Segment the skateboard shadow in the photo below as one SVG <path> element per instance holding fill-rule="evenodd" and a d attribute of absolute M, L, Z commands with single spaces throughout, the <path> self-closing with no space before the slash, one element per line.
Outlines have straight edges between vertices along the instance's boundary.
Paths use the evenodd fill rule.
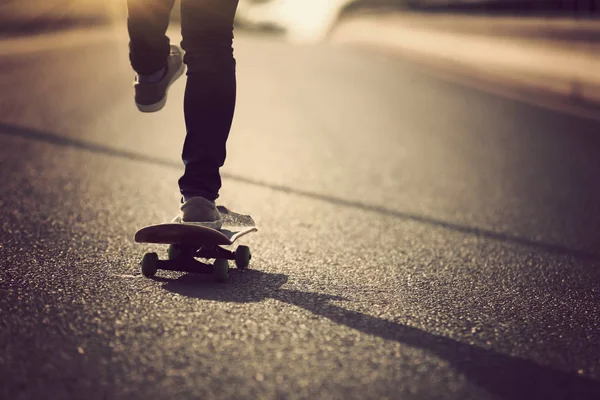
<path fill-rule="evenodd" d="M 543 366 L 534 362 L 465 343 L 449 338 L 432 334 L 424 330 L 349 310 L 331 303 L 331 300 L 347 300 L 342 297 L 325 294 L 287 289 L 281 288 L 288 280 L 287 275 L 261 272 L 255 270 L 233 271 L 228 284 L 218 284 L 201 276 L 189 274 L 176 279 L 154 278 L 164 283 L 163 287 L 168 291 L 192 298 L 217 301 L 245 303 L 273 299 L 302 308 L 322 317 L 364 333 L 425 350 L 445 360 L 457 371 L 464 374 L 470 382 L 503 399 L 553 399 L 600 399 L 600 382 L 573 373 L 569 373 Z"/>

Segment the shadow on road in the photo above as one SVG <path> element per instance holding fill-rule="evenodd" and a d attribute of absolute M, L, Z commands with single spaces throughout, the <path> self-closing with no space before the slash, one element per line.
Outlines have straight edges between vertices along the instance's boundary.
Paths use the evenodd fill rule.
<path fill-rule="evenodd" d="M 447 361 L 452 367 L 466 376 L 469 381 L 496 395 L 503 399 L 546 399 L 600 399 L 600 383 L 585 377 L 539 365 L 531 361 L 502 354 L 490 349 L 486 349 L 464 343 L 448 338 L 431 334 L 423 330 L 349 310 L 333 304 L 329 300 L 345 300 L 343 297 L 285 289 L 281 288 L 288 280 L 287 275 L 267 273 L 254 270 L 238 271 L 232 271 L 229 284 L 216 284 L 202 276 L 190 274 L 181 276 L 177 279 L 153 278 L 162 283 L 166 290 L 186 297 L 226 302 L 246 303 L 272 299 L 296 306 L 337 323 L 364 333 L 425 350 Z"/>
<path fill-rule="evenodd" d="M 283 185 L 275 184 L 225 172 L 221 174 L 223 178 L 276 191 L 326 202 L 340 206 L 372 212 L 399 219 L 414 221 L 419 223 L 501 242 L 510 243 L 538 249 L 545 252 L 571 256 L 581 260 L 600 261 L 600 254 L 573 249 L 560 245 L 543 242 L 478 228 L 448 222 L 426 216 L 408 213 L 319 193 L 312 192 Z M 182 163 L 130 151 L 117 149 L 83 140 L 65 137 L 58 134 L 6 123 L 0 122 L 0 135 L 19 137 L 55 145 L 76 148 L 105 155 L 172 168 L 183 170 Z"/>

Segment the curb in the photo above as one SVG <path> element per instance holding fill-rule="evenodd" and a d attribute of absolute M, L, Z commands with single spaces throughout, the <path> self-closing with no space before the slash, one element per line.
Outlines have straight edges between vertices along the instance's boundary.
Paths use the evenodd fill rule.
<path fill-rule="evenodd" d="M 382 15 L 359 15 L 340 21 L 331 34 L 331 40 L 336 43 L 362 46 L 390 51 L 417 62 L 426 64 L 442 71 L 461 76 L 464 82 L 492 84 L 523 94 L 549 96 L 564 102 L 596 108 L 600 105 L 600 42 L 576 40 L 541 39 L 525 35 L 518 36 L 517 22 L 513 19 L 511 28 L 506 27 L 511 25 L 503 24 L 500 30 L 512 29 L 513 35 L 494 34 L 495 19 L 487 17 L 458 17 L 462 20 L 456 30 L 446 24 L 451 17 L 443 16 L 436 21 L 437 17 L 429 16 L 423 17 L 397 13 Z M 568 21 L 559 21 L 555 25 L 569 25 Z M 537 26 L 531 21 L 526 21 L 525 26 Z M 538 23 L 540 33 L 544 25 L 542 21 Z M 469 31 L 470 24 L 480 28 Z M 480 30 L 485 26 L 485 34 Z"/>

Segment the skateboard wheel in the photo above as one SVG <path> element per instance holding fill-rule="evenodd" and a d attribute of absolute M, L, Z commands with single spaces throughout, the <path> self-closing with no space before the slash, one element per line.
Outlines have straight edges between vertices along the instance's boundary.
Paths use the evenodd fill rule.
<path fill-rule="evenodd" d="M 229 264 L 227 260 L 223 259 L 217 259 L 214 261 L 213 268 L 213 275 L 217 281 L 221 282 L 225 282 L 228 278 L 229 270 Z"/>
<path fill-rule="evenodd" d="M 251 255 L 250 250 L 248 246 L 238 246 L 238 247 L 235 252 L 235 263 L 238 269 L 245 269 L 249 266 L 250 258 L 251 260 Z"/>
<path fill-rule="evenodd" d="M 143 257 L 141 261 L 142 274 L 146 277 L 152 277 L 157 273 L 158 255 L 155 253 L 146 253 Z"/>

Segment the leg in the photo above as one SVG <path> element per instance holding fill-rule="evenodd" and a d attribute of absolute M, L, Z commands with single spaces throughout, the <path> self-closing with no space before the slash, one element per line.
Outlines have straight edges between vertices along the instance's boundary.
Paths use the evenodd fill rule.
<path fill-rule="evenodd" d="M 221 184 L 219 169 L 223 166 L 226 156 L 226 144 L 233 119 L 236 97 L 236 86 L 235 63 L 232 46 L 233 36 L 233 24 L 238 0 L 182 0 L 182 46 L 186 52 L 184 60 L 188 68 L 188 77 L 185 94 L 184 109 L 187 133 L 182 156 L 185 167 L 184 175 L 179 180 L 180 190 L 185 199 L 196 196 L 212 201 L 216 200 Z"/>
<path fill-rule="evenodd" d="M 169 24 L 170 16 L 175 0 L 128 0 L 128 27 L 130 38 L 130 59 L 133 69 L 138 73 L 134 84 L 135 96 L 135 104 L 141 112 L 155 112 L 161 110 L 166 103 L 168 88 L 182 75 L 184 68 L 181 51 L 177 46 L 171 46 L 169 38 L 165 34 Z"/>
<path fill-rule="evenodd" d="M 139 74 L 148 75 L 160 70 L 165 66 L 170 50 L 169 38 L 165 35 L 168 27 L 171 12 L 175 0 L 127 0 L 128 12 L 128 30 L 130 38 L 130 59 L 133 69 Z"/>

